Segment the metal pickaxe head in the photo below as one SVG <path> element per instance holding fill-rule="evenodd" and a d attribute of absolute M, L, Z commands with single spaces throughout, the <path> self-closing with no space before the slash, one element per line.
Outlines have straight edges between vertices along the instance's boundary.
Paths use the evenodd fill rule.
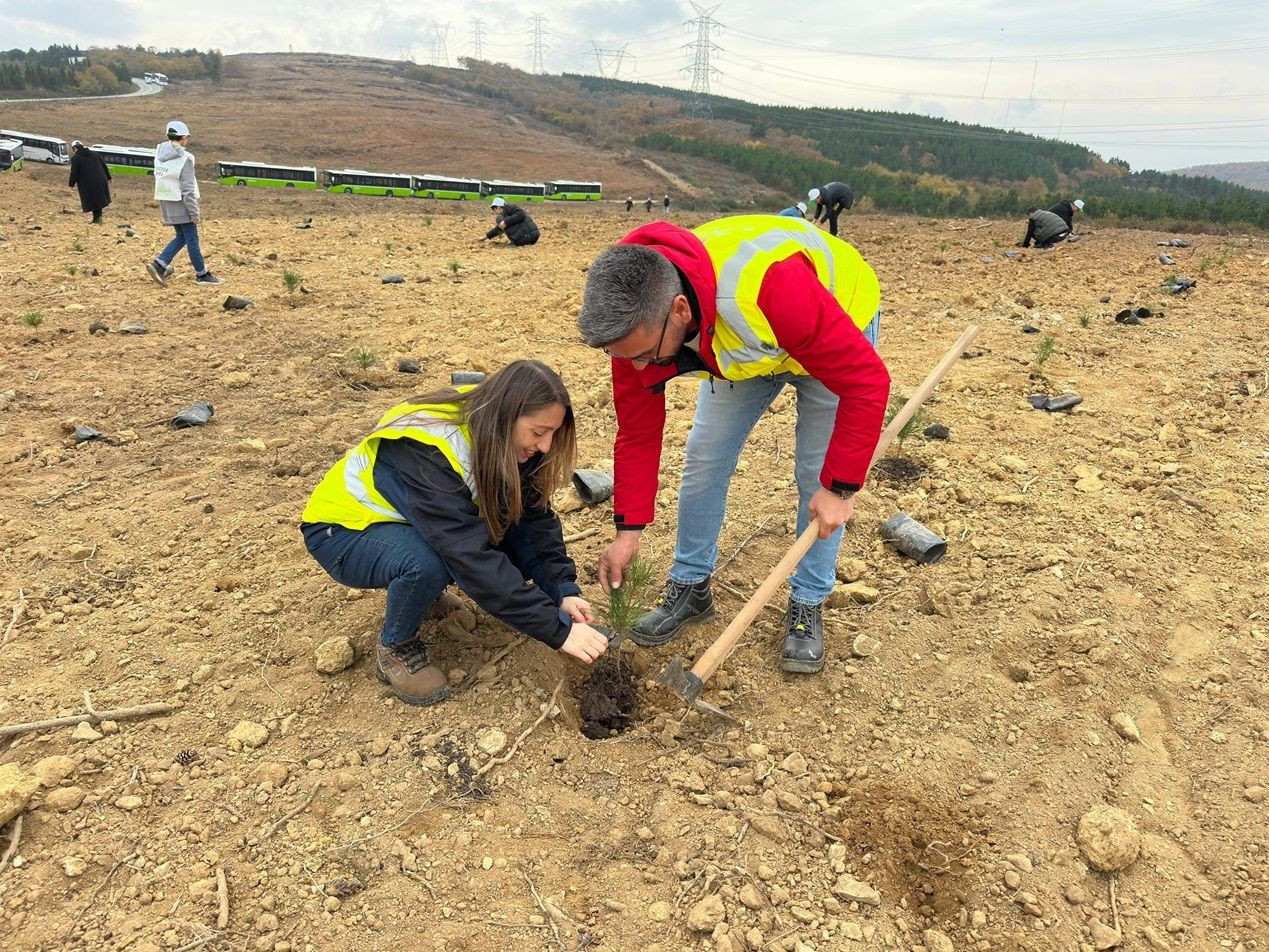
<path fill-rule="evenodd" d="M 727 720 L 736 721 L 736 718 L 717 707 L 699 699 L 699 695 L 703 687 L 703 681 L 687 667 L 683 658 L 676 655 L 657 681 L 661 686 L 669 688 L 681 696 L 690 707 L 716 715 Z"/>

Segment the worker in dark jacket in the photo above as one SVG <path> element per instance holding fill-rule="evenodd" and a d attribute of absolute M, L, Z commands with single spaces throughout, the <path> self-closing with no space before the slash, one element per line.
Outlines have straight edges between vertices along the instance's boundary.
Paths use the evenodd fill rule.
<path fill-rule="evenodd" d="M 1028 248 L 1034 240 L 1037 247 L 1043 249 L 1050 248 L 1066 239 L 1070 232 L 1070 224 L 1052 210 L 1041 210 L 1031 206 L 1028 210 L 1028 228 L 1023 240 L 1018 246 Z"/>
<path fill-rule="evenodd" d="M 404 703 L 422 706 L 438 703 L 450 694 L 446 675 L 430 663 L 418 631 L 427 613 L 437 617 L 462 605 L 446 588 L 452 581 L 497 620 L 589 664 L 606 651 L 608 638 L 590 625 L 595 616 L 576 583 L 576 567 L 566 552 L 560 521 L 549 505 L 552 493 L 570 480 L 575 457 L 575 426 L 569 395 L 558 375 L 541 361 L 516 361 L 477 385 L 439 391 L 402 403 L 385 414 L 376 428 L 329 471 L 313 493 L 303 513 L 301 528 L 308 551 L 337 582 L 354 588 L 387 588 L 386 614 L 376 651 L 377 675 Z"/>
<path fill-rule="evenodd" d="M 491 208 L 496 217 L 495 225 L 485 235 L 484 240 L 491 240 L 503 233 L 512 246 L 534 245 L 540 237 L 539 228 L 531 217 L 517 205 L 506 203 L 502 197 L 495 197 L 491 203 Z"/>
<path fill-rule="evenodd" d="M 838 236 L 838 216 L 842 211 L 851 209 L 853 202 L 853 192 L 849 186 L 840 182 L 831 182 L 821 187 L 811 189 L 808 193 L 808 201 L 815 202 L 815 214 L 811 220 L 817 224 L 827 221 L 831 235 Z"/>
<path fill-rule="evenodd" d="M 1073 232 L 1074 220 L 1075 216 L 1084 209 L 1084 203 L 1081 199 L 1074 200 L 1061 200 L 1047 210 L 1060 217 L 1065 223 L 1068 232 Z"/>
<path fill-rule="evenodd" d="M 87 149 L 81 140 L 75 140 L 72 144 L 73 154 L 70 161 L 69 187 L 77 187 L 80 195 L 82 211 L 92 213 L 92 224 L 102 224 L 102 211 L 111 204 L 109 184 L 112 178 L 104 159 L 99 155 Z"/>

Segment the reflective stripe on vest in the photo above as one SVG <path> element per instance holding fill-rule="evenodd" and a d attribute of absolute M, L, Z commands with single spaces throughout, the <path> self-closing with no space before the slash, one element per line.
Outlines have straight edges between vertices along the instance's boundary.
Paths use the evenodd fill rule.
<path fill-rule="evenodd" d="M 386 439 L 410 439 L 439 449 L 470 491 L 474 501 L 477 495 L 472 468 L 472 454 L 468 427 L 453 421 L 459 411 L 456 405 L 425 405 L 404 403 L 390 410 L 379 422 L 376 429 L 351 450 L 327 473 L 310 498 L 302 516 L 304 522 L 332 523 L 359 530 L 378 522 L 408 522 L 407 518 L 398 512 L 374 485 L 374 468 L 380 442 Z"/>
<path fill-rule="evenodd" d="M 810 222 L 777 216 L 757 215 L 725 218 L 698 227 L 694 232 L 704 245 L 714 267 L 717 283 L 717 313 L 713 345 L 719 367 L 725 379 L 738 380 L 780 372 L 807 373 L 780 345 L 757 301 L 768 268 L 797 254 L 803 254 L 815 267 L 817 277 L 861 331 L 870 323 L 880 305 L 880 290 L 876 275 L 852 246 L 815 228 Z"/>

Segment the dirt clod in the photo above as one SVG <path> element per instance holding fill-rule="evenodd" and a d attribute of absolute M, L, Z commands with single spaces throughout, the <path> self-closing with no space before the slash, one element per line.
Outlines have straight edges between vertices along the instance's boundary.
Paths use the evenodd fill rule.
<path fill-rule="evenodd" d="M 591 739 L 603 739 L 623 732 L 630 727 L 638 701 L 637 690 L 633 672 L 625 665 L 610 661 L 605 658 L 597 662 L 582 686 L 579 694 L 582 734 Z"/>

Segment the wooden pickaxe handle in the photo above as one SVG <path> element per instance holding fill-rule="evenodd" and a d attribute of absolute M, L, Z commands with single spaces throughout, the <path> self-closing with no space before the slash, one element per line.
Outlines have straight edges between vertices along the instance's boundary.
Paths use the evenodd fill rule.
<path fill-rule="evenodd" d="M 731 652 L 748 627 L 818 538 L 819 522 L 817 518 L 812 520 L 724 631 L 693 665 L 691 672 L 702 682 L 708 680 Z M 870 463 L 870 468 L 881 457 L 981 330 L 977 325 L 967 328 L 882 432 Z"/>

